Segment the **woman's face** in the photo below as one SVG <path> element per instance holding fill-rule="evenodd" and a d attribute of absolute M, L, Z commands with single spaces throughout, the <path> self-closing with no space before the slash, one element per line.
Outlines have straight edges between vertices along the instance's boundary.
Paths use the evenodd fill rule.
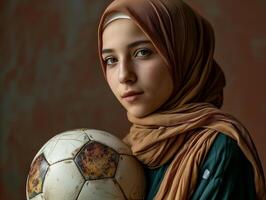
<path fill-rule="evenodd" d="M 171 76 L 165 63 L 161 57 L 156 51 L 153 45 L 141 30 L 132 20 L 126 19 L 119 19 L 109 23 L 103 32 L 102 40 L 102 57 L 105 63 L 107 81 L 112 91 L 118 100 L 127 111 L 132 115 L 136 117 L 143 117 L 151 113 L 156 110 L 168 99 L 172 92 L 173 88 L 173 84 Z"/>

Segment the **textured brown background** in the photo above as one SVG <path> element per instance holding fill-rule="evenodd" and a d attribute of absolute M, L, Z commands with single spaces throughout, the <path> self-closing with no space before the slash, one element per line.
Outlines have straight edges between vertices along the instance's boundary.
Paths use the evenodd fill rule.
<path fill-rule="evenodd" d="M 42 145 L 55 134 L 65 130 L 82 127 L 95 128 L 109 131 L 121 137 L 125 135 L 129 126 L 125 113 L 112 95 L 101 74 L 96 51 L 96 32 L 100 14 L 109 1 L 99 0 L 86 0 L 74 1 L 70 0 L 58 1 L 12 0 L 4 1 L 0 0 L 0 200 L 25 200 L 25 183 L 31 160 Z M 225 104 L 223 109 L 231 113 L 243 122 L 250 131 L 266 170 L 266 150 L 265 146 L 266 138 L 266 104 L 266 79 L 266 25 L 266 0 L 250 0 L 189 0 L 190 4 L 206 17 L 214 27 L 216 35 L 216 50 L 215 57 L 224 70 L 227 80 L 227 86 L 225 90 Z"/>

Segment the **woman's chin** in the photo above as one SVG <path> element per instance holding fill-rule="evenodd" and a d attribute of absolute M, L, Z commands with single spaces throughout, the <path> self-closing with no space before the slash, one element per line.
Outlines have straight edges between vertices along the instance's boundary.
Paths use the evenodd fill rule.
<path fill-rule="evenodd" d="M 128 109 L 127 111 L 129 115 L 130 113 L 130 115 L 135 117 L 138 118 L 142 118 L 150 114 L 152 112 L 150 112 L 143 110 L 132 109 Z"/>

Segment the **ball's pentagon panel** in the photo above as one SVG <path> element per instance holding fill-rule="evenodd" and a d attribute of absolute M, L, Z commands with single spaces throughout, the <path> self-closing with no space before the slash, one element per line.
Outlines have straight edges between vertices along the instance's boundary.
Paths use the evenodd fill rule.
<path fill-rule="evenodd" d="M 113 135 L 107 132 L 98 130 L 90 129 L 85 129 L 84 132 L 89 136 L 90 140 L 97 141 L 110 147 L 120 154 L 123 154 L 132 155 L 130 148 L 124 143 L 119 139 Z"/>
<path fill-rule="evenodd" d="M 75 159 L 75 161 L 81 172 L 86 179 L 87 180 L 91 180 L 105 178 L 110 178 L 114 177 L 119 159 L 119 154 L 117 154 L 114 150 L 109 147 L 97 142 L 92 141 L 94 142 L 88 142 L 82 149 L 78 154 Z"/>
<path fill-rule="evenodd" d="M 27 181 L 27 193 L 29 198 L 32 198 L 36 196 L 41 193 L 42 193 L 43 183 L 46 173 L 48 169 L 49 165 L 45 158 L 43 154 L 41 154 L 35 159 L 31 166 Z"/>
<path fill-rule="evenodd" d="M 124 192 L 128 200 L 129 199 L 144 199 L 143 195 L 145 192 L 145 182 L 144 173 L 143 169 L 135 157 L 131 156 L 124 155 L 120 155 L 120 159 L 119 161 L 115 178 L 119 184 L 120 185 L 121 185 Z"/>
<path fill-rule="evenodd" d="M 45 156 L 49 164 L 52 164 L 59 161 L 67 159 L 71 159 L 75 157 L 78 152 L 85 143 L 89 141 L 89 138 L 81 129 L 79 133 L 79 131 L 74 130 L 72 131 L 68 131 L 56 136 L 56 137 L 52 138 L 48 145 L 43 149 L 43 153 Z"/>
<path fill-rule="evenodd" d="M 86 200 L 90 199 L 95 200 L 126 200 L 126 197 L 125 199 L 124 195 L 120 189 L 118 184 L 112 179 L 99 179 L 101 180 L 96 180 L 88 181 L 85 183 L 77 200 Z"/>
<path fill-rule="evenodd" d="M 83 177 L 80 173 L 74 161 L 72 160 L 65 160 L 67 161 L 62 161 L 54 164 L 50 166 L 48 170 L 45 178 L 44 187 L 43 191 L 45 199 L 50 200 L 57 200 L 76 199 L 85 181 Z"/>

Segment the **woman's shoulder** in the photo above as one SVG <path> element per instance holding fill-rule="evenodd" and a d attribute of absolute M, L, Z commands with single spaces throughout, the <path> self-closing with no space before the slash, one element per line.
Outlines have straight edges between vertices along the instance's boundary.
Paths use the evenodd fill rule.
<path fill-rule="evenodd" d="M 222 133 L 219 133 L 213 143 L 209 151 L 206 156 L 202 165 L 202 170 L 207 169 L 216 169 L 215 171 L 221 172 L 220 176 L 229 166 L 232 169 L 233 166 L 239 166 L 239 164 L 247 165 L 251 165 L 245 156 L 235 140 L 228 136 Z M 219 172 L 218 174 L 215 175 L 219 175 Z"/>
<path fill-rule="evenodd" d="M 232 138 L 223 133 L 219 133 L 214 141 L 210 150 L 210 152 L 212 152 L 221 155 L 226 155 L 227 157 L 228 158 L 232 156 L 242 154 L 242 152 L 236 141 Z"/>
<path fill-rule="evenodd" d="M 251 164 L 245 156 L 235 140 L 226 135 L 220 132 L 217 136 L 210 149 L 201 165 L 198 178 L 197 186 L 193 196 L 192 200 L 197 199 L 254 199 L 256 195 L 255 190 L 253 169 Z"/>
<path fill-rule="evenodd" d="M 211 156 L 213 153 L 215 157 L 214 158 L 215 160 L 220 161 L 224 159 L 226 159 L 226 161 L 228 161 L 237 157 L 240 158 L 245 158 L 245 157 L 242 151 L 236 141 L 232 138 L 223 133 L 219 133 L 214 141 L 214 142 L 211 147 L 207 156 Z"/>

